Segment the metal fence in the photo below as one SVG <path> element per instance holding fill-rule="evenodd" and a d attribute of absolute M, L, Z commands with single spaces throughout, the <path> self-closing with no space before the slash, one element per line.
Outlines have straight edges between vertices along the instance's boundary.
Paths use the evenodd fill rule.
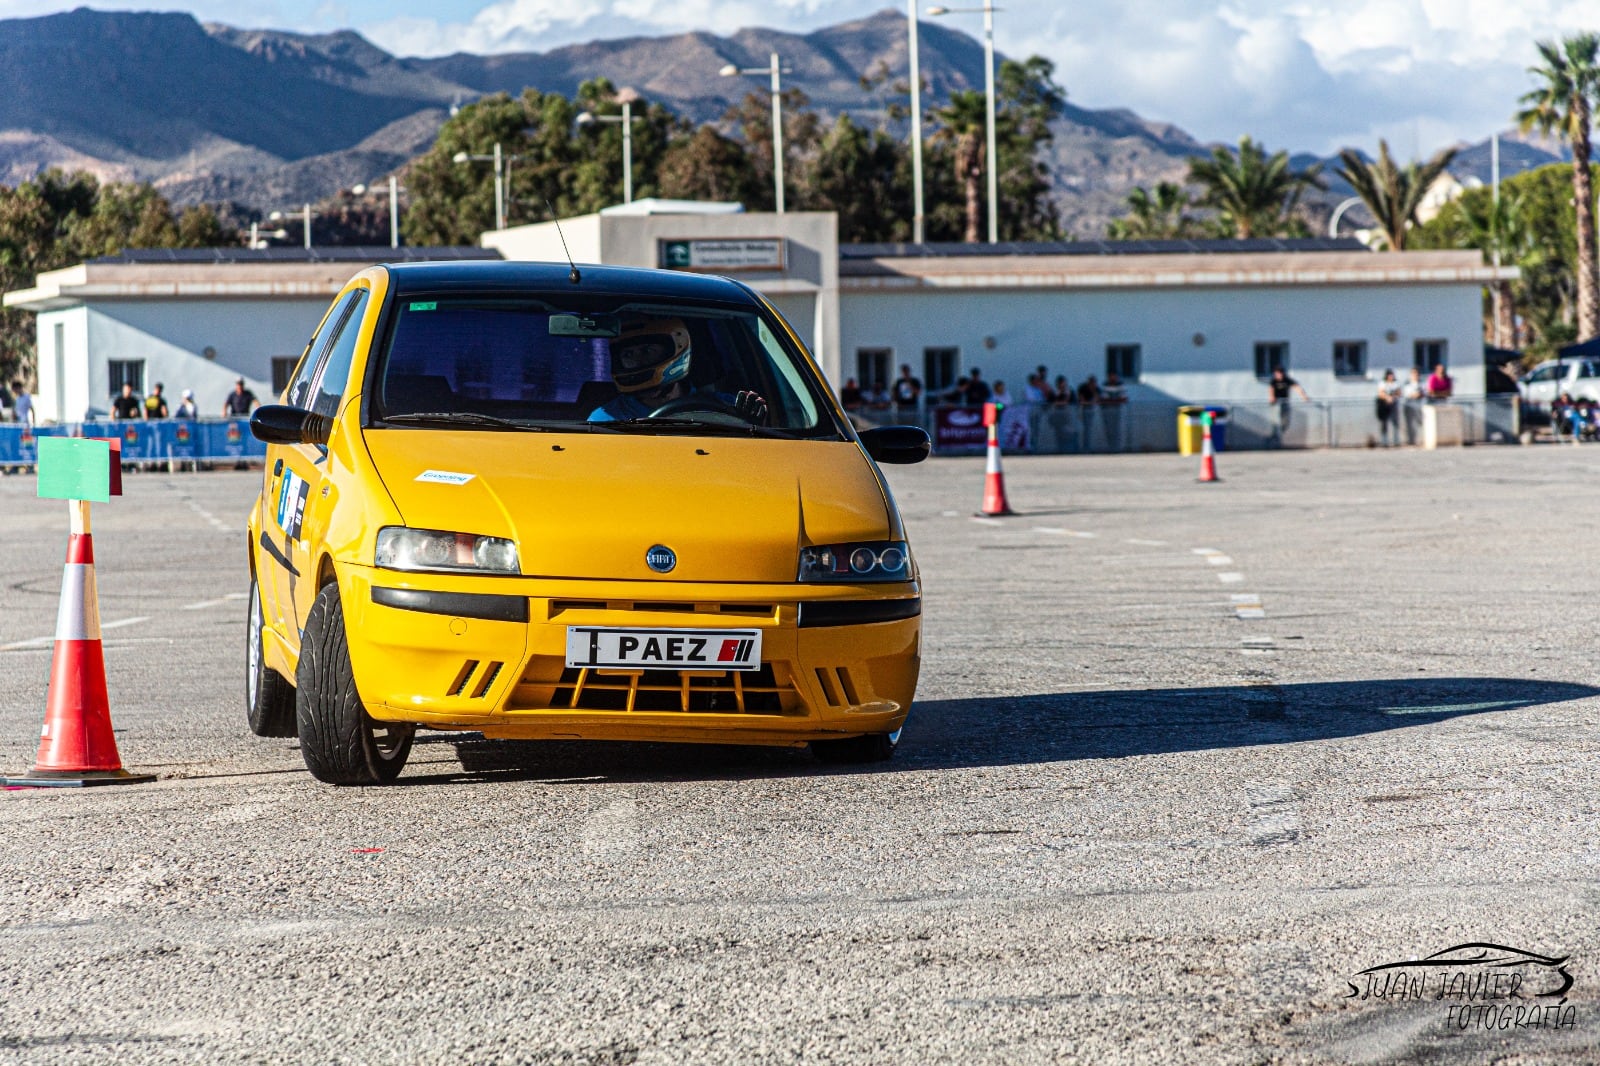
<path fill-rule="evenodd" d="M 1264 402 L 1181 405 L 1175 402 L 1131 402 L 1113 405 L 1014 405 L 1003 412 L 998 434 L 1005 452 L 1047 454 L 1178 451 L 1181 420 L 1194 416 L 1184 412 L 1204 408 L 1215 412 L 1215 441 L 1221 449 L 1369 447 L 1381 444 L 1381 429 L 1372 399 L 1329 401 L 1291 401 L 1287 428 L 1280 435 L 1278 405 Z M 986 447 L 980 407 L 933 406 L 916 409 L 871 409 L 851 413 L 858 426 L 916 423 L 929 431 L 938 454 L 974 454 Z M 1470 443 L 1517 443 L 1521 432 L 1519 396 L 1507 395 L 1451 401 L 1463 413 L 1464 439 Z M 1395 429 L 1400 444 L 1422 443 L 1423 404 L 1404 405 Z"/>
<path fill-rule="evenodd" d="M 0 468 L 32 467 L 37 461 L 37 438 L 47 436 L 73 436 L 121 439 L 121 462 L 141 466 L 167 465 L 173 467 L 200 463 L 258 461 L 265 458 L 266 446 L 251 435 L 246 418 L 192 420 L 168 419 L 161 420 L 97 421 L 36 426 L 0 422 Z"/>

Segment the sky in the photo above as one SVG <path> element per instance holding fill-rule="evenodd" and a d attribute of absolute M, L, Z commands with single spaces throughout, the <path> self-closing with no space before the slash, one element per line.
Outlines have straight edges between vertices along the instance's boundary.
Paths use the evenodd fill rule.
<path fill-rule="evenodd" d="M 1000 0 L 995 17 L 996 47 L 1013 58 L 1039 53 L 1055 61 L 1057 78 L 1076 105 L 1092 108 L 1126 107 L 1148 119 L 1174 123 L 1202 141 L 1235 141 L 1247 133 L 1269 147 L 1328 154 L 1347 145 L 1374 151 L 1381 136 L 1398 156 L 1414 157 L 1460 141 L 1479 141 L 1510 127 L 1519 96 L 1533 86 L 1526 69 L 1536 60 L 1535 41 L 1600 27 L 1600 5 L 1592 0 Z M 309 32 L 351 28 L 396 55 L 538 51 L 587 40 L 701 30 L 724 34 L 752 25 L 804 32 L 890 7 L 904 12 L 904 0 L 430 0 L 201 0 L 185 5 L 91 3 L 95 8 L 188 10 L 204 21 Z M 50 0 L 0 0 L 0 17 L 30 17 L 79 6 Z M 951 14 L 940 20 L 979 37 L 983 20 L 978 14 Z M 944 0 L 950 6 L 976 8 L 982 0 Z"/>

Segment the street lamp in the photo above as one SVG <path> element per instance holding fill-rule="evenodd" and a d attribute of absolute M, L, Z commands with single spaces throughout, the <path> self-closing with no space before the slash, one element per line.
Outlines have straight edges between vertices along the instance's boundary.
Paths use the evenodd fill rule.
<path fill-rule="evenodd" d="M 741 68 L 731 64 L 723 66 L 719 72 L 722 77 L 769 74 L 770 78 L 773 118 L 775 199 L 777 213 L 785 213 L 783 174 L 782 121 L 781 110 L 781 73 L 793 73 L 792 68 L 781 67 L 778 53 L 772 52 L 769 66 L 764 68 Z"/>
<path fill-rule="evenodd" d="M 506 221 L 505 199 L 505 190 L 508 183 L 510 163 L 520 160 L 523 156 L 515 155 L 507 156 L 503 154 L 501 144 L 496 142 L 492 154 L 473 154 L 463 151 L 455 153 L 451 160 L 457 164 L 478 161 L 492 161 L 494 165 L 495 186 L 496 230 L 504 230 Z"/>
<path fill-rule="evenodd" d="M 927 14 L 936 17 L 958 13 L 982 13 L 984 17 L 986 96 L 986 170 L 988 205 L 988 243 L 998 243 L 998 202 L 997 183 L 995 75 L 993 32 L 993 15 L 996 10 L 991 0 L 984 0 L 982 8 L 955 8 L 940 6 L 928 7 Z"/>
<path fill-rule="evenodd" d="M 272 211 L 268 216 L 269 220 L 275 222 L 298 218 L 303 220 L 304 248 L 309 251 L 312 246 L 311 226 L 312 212 L 310 203 L 305 203 L 301 211 L 296 212 Z"/>
<path fill-rule="evenodd" d="M 620 123 L 622 127 L 623 169 L 623 203 L 631 203 L 633 198 L 632 165 L 632 140 L 631 127 L 634 120 L 631 112 L 632 94 L 619 96 L 622 112 L 620 116 L 610 115 L 597 115 L 586 110 L 577 116 L 576 123 L 580 126 L 586 126 L 598 123 Z"/>
<path fill-rule="evenodd" d="M 1349 208 L 1359 205 L 1364 201 L 1358 196 L 1345 199 L 1336 207 L 1330 218 L 1328 236 L 1333 239 L 1338 236 L 1338 225 L 1343 215 Z"/>
<path fill-rule="evenodd" d="M 272 239 L 285 239 L 288 235 L 287 230 L 281 228 L 265 231 L 259 230 L 259 221 L 252 221 L 250 227 L 250 236 L 249 247 L 254 250 L 268 247 L 267 240 Z"/>
<path fill-rule="evenodd" d="M 925 236 L 925 218 L 923 194 L 922 155 L 922 129 L 921 122 L 918 23 L 915 0 L 907 0 L 909 71 L 911 86 L 911 128 L 913 176 L 913 242 L 919 244 L 923 243 Z"/>
<path fill-rule="evenodd" d="M 393 174 L 388 178 L 390 235 L 390 248 L 398 248 L 400 244 L 399 237 L 398 198 L 399 191 L 397 177 Z M 365 195 L 369 190 L 369 186 L 364 183 L 355 185 L 351 190 L 354 195 L 359 196 Z"/>

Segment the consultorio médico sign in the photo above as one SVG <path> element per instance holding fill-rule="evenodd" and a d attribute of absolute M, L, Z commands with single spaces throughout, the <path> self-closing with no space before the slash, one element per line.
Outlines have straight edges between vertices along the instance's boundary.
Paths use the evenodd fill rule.
<path fill-rule="evenodd" d="M 714 272 L 767 271 L 782 272 L 785 268 L 785 240 L 781 238 L 743 238 L 739 239 L 701 239 L 683 240 L 663 239 L 658 242 L 659 265 L 666 269 Z"/>

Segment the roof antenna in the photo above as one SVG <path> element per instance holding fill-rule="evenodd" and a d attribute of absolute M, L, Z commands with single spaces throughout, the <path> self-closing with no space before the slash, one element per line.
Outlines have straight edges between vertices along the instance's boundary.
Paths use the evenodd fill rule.
<path fill-rule="evenodd" d="M 581 282 L 581 274 L 572 259 L 562 232 L 558 218 L 550 201 L 546 197 L 546 203 L 556 227 L 563 246 L 563 250 L 568 260 L 570 271 L 569 278 L 572 284 L 577 284 Z"/>

